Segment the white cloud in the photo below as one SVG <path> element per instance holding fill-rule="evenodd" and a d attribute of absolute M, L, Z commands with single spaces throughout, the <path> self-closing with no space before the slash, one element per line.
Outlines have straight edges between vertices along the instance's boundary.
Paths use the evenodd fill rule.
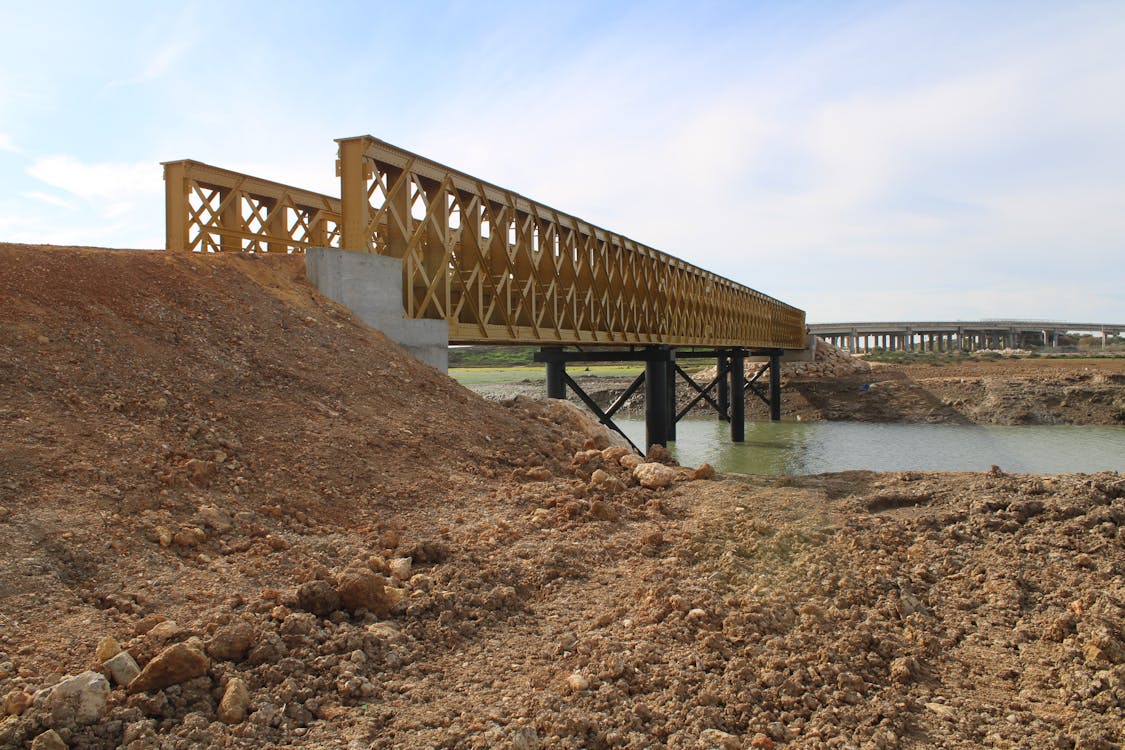
<path fill-rule="evenodd" d="M 13 142 L 10 136 L 0 131 L 0 151 L 5 151 L 15 153 L 20 153 L 20 151 Z"/>
<path fill-rule="evenodd" d="M 90 203 L 105 206 L 115 206 L 132 198 L 162 193 L 163 188 L 161 165 L 150 161 L 126 163 L 113 162 L 99 163 L 84 163 L 71 156 L 56 155 L 39 158 L 28 169 L 28 174 L 52 186 L 66 191 Z"/>
<path fill-rule="evenodd" d="M 28 231 L 20 235 L 20 241 L 71 244 L 89 244 L 98 243 L 113 247 L 157 247 L 162 244 L 164 213 L 163 208 L 163 183 L 161 166 L 155 162 L 118 163 L 114 162 L 86 163 L 66 154 L 39 158 L 27 170 L 29 175 L 78 199 L 77 205 L 57 196 L 35 191 L 27 197 L 61 207 L 65 206 L 77 212 L 67 222 L 60 222 L 56 216 L 43 216 L 35 233 Z"/>
<path fill-rule="evenodd" d="M 132 77 L 113 81 L 108 84 L 110 88 L 122 86 L 129 86 L 152 82 L 164 76 L 173 66 L 193 45 L 193 39 L 179 39 L 174 42 L 160 47 L 147 61 L 141 71 Z"/>
<path fill-rule="evenodd" d="M 21 192 L 21 196 L 64 208 L 72 208 L 71 203 L 55 195 L 36 191 Z"/>

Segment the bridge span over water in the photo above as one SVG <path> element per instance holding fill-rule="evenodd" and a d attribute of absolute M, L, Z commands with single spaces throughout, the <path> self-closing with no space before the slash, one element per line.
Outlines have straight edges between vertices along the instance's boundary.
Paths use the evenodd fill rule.
<path fill-rule="evenodd" d="M 1100 335 L 1104 347 L 1109 336 L 1120 336 L 1125 329 L 1125 324 L 1092 323 L 1034 320 L 998 320 L 927 322 L 871 322 L 815 323 L 808 326 L 810 332 L 835 345 L 845 347 L 854 352 L 879 350 L 890 351 L 972 351 L 982 349 L 1014 349 L 1029 346 L 1056 347 L 1060 336 L 1072 333 L 1084 333 Z"/>
<path fill-rule="evenodd" d="M 189 160 L 164 162 L 167 250 L 189 252 L 309 253 L 306 265 L 315 284 L 370 325 L 442 368 L 448 344 L 530 344 L 542 346 L 538 359 L 546 364 L 548 396 L 562 398 L 569 387 L 609 426 L 624 400 L 602 411 L 566 373 L 570 362 L 635 360 L 645 368 L 625 397 L 645 385 L 648 444 L 674 439 L 677 418 L 675 392 L 678 377 L 731 423 L 732 440 L 743 440 L 743 396 L 751 391 L 770 404 L 771 417 L 780 418 L 779 359 L 785 350 L 806 350 L 805 312 L 770 296 L 568 214 L 370 136 L 338 139 L 339 196 L 322 194 Z M 718 364 L 717 380 L 702 389 L 677 365 L 677 355 L 713 358 Z M 747 357 L 764 357 L 766 365 L 747 381 L 742 366 Z M 768 372 L 768 394 L 755 383 Z"/>

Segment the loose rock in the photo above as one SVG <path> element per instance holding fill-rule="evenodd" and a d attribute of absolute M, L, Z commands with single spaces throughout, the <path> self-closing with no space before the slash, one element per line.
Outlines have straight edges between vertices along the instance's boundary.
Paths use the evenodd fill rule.
<path fill-rule="evenodd" d="M 381 616 L 385 616 L 393 605 L 392 598 L 386 590 L 386 579 L 368 569 L 356 568 L 349 568 L 340 573 L 338 577 L 339 598 L 345 608 L 354 611 L 362 608 Z"/>
<path fill-rule="evenodd" d="M 115 683 L 120 686 L 126 686 L 134 680 L 140 673 L 140 669 L 138 664 L 128 651 L 122 651 L 102 663 L 109 670 Z"/>
<path fill-rule="evenodd" d="M 28 692 L 21 690 L 14 690 L 7 693 L 0 704 L 4 714 L 16 716 L 20 715 L 32 704 L 33 696 Z"/>
<path fill-rule="evenodd" d="M 230 678 L 217 711 L 218 718 L 225 723 L 230 724 L 240 723 L 246 718 L 250 700 L 249 692 L 245 683 L 241 678 Z"/>
<path fill-rule="evenodd" d="M 698 747 L 710 750 L 717 748 L 724 750 L 738 750 L 741 746 L 741 742 L 736 736 L 717 729 L 706 729 L 701 733 Z"/>
<path fill-rule="evenodd" d="M 104 662 L 110 659 L 122 650 L 120 645 L 116 639 L 112 636 L 104 636 L 98 643 L 95 650 L 95 658 L 100 662 Z"/>
<path fill-rule="evenodd" d="M 707 480 L 715 477 L 716 472 L 713 466 L 708 463 L 703 463 L 691 473 L 694 480 Z"/>
<path fill-rule="evenodd" d="M 634 453 L 630 453 L 620 457 L 618 460 L 618 464 L 623 468 L 629 471 L 631 471 L 637 466 L 644 463 L 644 459 Z"/>
<path fill-rule="evenodd" d="M 102 674 L 92 671 L 86 671 L 76 676 L 67 678 L 50 688 L 42 698 L 36 697 L 37 705 L 41 702 L 50 711 L 53 721 L 57 724 L 91 724 L 100 717 L 107 703 L 110 692 L 109 682 Z"/>
<path fill-rule="evenodd" d="M 411 574 L 412 560 L 409 556 L 391 559 L 388 564 L 388 568 L 391 574 L 399 580 L 408 580 Z"/>
<path fill-rule="evenodd" d="M 588 689 L 590 685 L 588 678 L 578 672 L 574 672 L 567 677 L 566 682 L 569 688 L 574 692 L 580 692 Z"/>
<path fill-rule="evenodd" d="M 173 639 L 181 635 L 184 631 L 174 620 L 165 620 L 155 625 L 148 633 L 149 638 L 166 641 Z"/>
<path fill-rule="evenodd" d="M 219 533 L 224 533 L 230 530 L 233 525 L 230 514 L 225 511 L 214 506 L 208 506 L 200 506 L 196 514 L 196 520 L 203 526 L 209 527 Z"/>
<path fill-rule="evenodd" d="M 297 590 L 297 603 L 302 610 L 310 612 L 320 617 L 326 617 L 340 608 L 340 592 L 326 581 L 314 580 L 301 585 Z"/>
<path fill-rule="evenodd" d="M 139 675 L 128 686 L 128 692 L 133 693 L 144 692 L 164 688 L 206 674 L 209 665 L 206 655 L 198 649 L 185 643 L 178 643 L 164 649 L 146 665 Z"/>
<path fill-rule="evenodd" d="M 253 643 L 255 634 L 253 627 L 246 622 L 235 622 L 216 631 L 205 647 L 208 656 L 217 661 L 227 661 L 238 662 L 245 659 Z"/>
<path fill-rule="evenodd" d="M 52 729 L 44 732 L 36 737 L 31 744 L 31 750 L 67 750 L 68 746 L 59 734 Z"/>
<path fill-rule="evenodd" d="M 641 486 L 651 489 L 658 489 L 670 486 L 676 478 L 675 470 L 661 463 L 650 462 L 638 464 L 633 470 L 633 476 Z"/>

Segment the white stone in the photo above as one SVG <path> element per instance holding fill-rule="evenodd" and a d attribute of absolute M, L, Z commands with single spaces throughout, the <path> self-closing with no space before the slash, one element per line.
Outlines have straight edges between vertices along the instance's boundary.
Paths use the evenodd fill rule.
<path fill-rule="evenodd" d="M 663 464 L 652 462 L 638 464 L 633 470 L 633 476 L 641 486 L 652 489 L 657 489 L 670 486 L 676 478 L 676 471 Z"/>
<path fill-rule="evenodd" d="M 42 701 L 56 719 L 64 721 L 68 718 L 79 724 L 89 724 L 95 722 L 101 715 L 108 701 L 110 690 L 109 682 L 102 674 L 92 671 L 86 671 L 76 676 L 66 678 L 37 696 L 36 703 Z"/>
<path fill-rule="evenodd" d="M 126 651 L 122 651 L 104 662 L 104 666 L 108 668 L 115 683 L 120 686 L 126 686 L 141 673 L 139 666 L 133 657 Z"/>

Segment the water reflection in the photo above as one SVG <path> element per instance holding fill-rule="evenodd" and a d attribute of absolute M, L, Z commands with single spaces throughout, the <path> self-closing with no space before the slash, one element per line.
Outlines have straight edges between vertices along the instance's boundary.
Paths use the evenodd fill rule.
<path fill-rule="evenodd" d="M 728 425 L 715 420 L 693 419 L 679 422 L 674 452 L 682 463 L 694 466 L 707 461 L 722 471 L 777 475 L 790 475 L 861 469 L 880 471 L 918 470 L 983 471 L 995 464 L 1010 472 L 1035 473 L 1092 472 L 1108 470 L 1125 471 L 1125 427 L 1073 426 L 981 426 L 910 424 L 755 422 L 747 423 L 745 444 L 731 444 Z M 644 420 L 626 419 L 618 422 L 638 445 L 644 438 Z"/>

